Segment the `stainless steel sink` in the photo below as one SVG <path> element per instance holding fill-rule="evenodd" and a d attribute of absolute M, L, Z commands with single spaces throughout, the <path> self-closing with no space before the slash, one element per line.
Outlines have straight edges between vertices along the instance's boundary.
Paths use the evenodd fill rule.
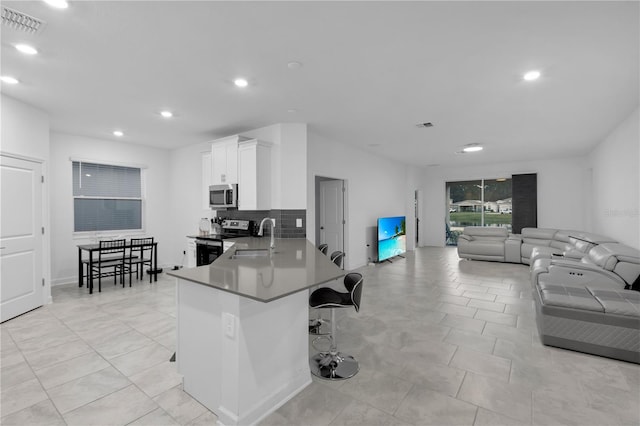
<path fill-rule="evenodd" d="M 269 255 L 269 249 L 237 249 L 230 259 L 248 259 L 268 257 Z"/>

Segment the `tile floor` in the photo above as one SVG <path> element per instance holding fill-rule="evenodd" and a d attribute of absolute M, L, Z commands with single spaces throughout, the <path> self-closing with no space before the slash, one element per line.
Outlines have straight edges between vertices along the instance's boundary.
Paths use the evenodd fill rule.
<path fill-rule="evenodd" d="M 262 425 L 566 425 L 640 425 L 640 369 L 638 365 L 542 346 L 537 335 L 526 266 L 459 260 L 454 248 L 421 248 L 394 262 L 360 269 L 365 278 L 361 311 L 341 310 L 338 317 L 340 349 L 358 358 L 362 370 L 350 381 L 330 382 L 313 379 L 313 383 L 263 421 Z M 54 303 L 1 324 L 0 425 L 214 425 L 217 417 L 181 390 L 181 377 L 168 360 L 175 349 L 175 312 L 173 279 L 162 276 L 157 283 L 137 282 L 132 289 L 105 285 L 103 293 L 91 295 L 73 285 L 53 287 Z"/>

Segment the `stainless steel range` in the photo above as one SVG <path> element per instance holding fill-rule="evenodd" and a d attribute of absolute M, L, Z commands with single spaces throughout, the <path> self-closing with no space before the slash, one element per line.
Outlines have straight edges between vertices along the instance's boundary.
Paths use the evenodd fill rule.
<path fill-rule="evenodd" d="M 253 221 L 248 220 L 228 219 L 223 220 L 220 233 L 211 233 L 207 235 L 199 235 L 195 237 L 196 247 L 196 266 L 209 265 L 219 256 L 223 253 L 223 239 L 251 236 L 253 228 Z"/>

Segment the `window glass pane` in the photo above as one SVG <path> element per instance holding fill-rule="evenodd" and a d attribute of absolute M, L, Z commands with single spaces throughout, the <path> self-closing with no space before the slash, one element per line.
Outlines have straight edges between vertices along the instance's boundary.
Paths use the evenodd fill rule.
<path fill-rule="evenodd" d="M 506 227 L 510 232 L 511 228 L 512 194 L 511 179 L 486 179 L 482 180 L 446 182 L 447 206 L 447 215 L 445 227 L 446 245 L 457 245 L 457 237 L 463 230 L 465 226 L 483 226 Z"/>
<path fill-rule="evenodd" d="M 93 199 L 84 199 L 78 198 L 74 200 L 74 232 L 93 231 L 124 230 L 133 230 L 142 229 L 142 200 L 136 200 Z"/>
<path fill-rule="evenodd" d="M 73 196 L 111 197 L 141 198 L 141 170 L 137 168 L 98 164 L 79 162 L 73 162 Z"/>

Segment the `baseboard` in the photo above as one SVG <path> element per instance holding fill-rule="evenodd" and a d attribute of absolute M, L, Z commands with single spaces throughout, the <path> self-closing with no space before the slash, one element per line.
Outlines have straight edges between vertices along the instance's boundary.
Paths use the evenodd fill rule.
<path fill-rule="evenodd" d="M 53 279 L 51 281 L 51 287 L 56 286 L 74 283 L 78 284 L 77 283 L 77 276 L 72 276 L 68 277 L 65 277 Z"/>

